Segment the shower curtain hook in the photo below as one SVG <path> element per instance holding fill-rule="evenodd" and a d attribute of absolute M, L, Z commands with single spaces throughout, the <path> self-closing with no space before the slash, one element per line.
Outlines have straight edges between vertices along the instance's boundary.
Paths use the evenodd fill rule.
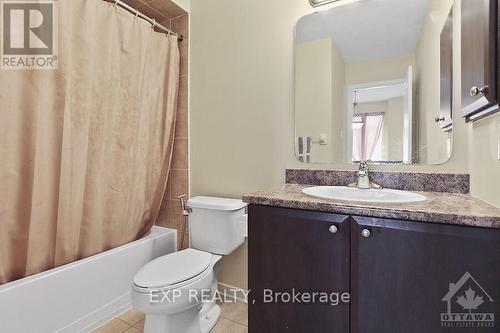
<path fill-rule="evenodd" d="M 137 17 L 138 17 L 140 12 L 138 11 L 140 10 L 136 9 L 135 19 L 137 19 Z"/>
<path fill-rule="evenodd" d="M 156 25 L 156 22 L 154 18 L 152 23 L 152 27 L 153 31 Z"/>
<path fill-rule="evenodd" d="M 119 0 L 115 0 L 115 2 L 113 6 L 117 7 L 115 6 L 118 4 Z"/>

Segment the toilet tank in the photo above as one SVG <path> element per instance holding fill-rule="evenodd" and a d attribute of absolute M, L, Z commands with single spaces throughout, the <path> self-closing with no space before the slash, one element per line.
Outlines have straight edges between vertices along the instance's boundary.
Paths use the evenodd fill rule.
<path fill-rule="evenodd" d="M 245 214 L 246 204 L 241 200 L 202 196 L 197 196 L 188 200 L 188 205 L 192 210 L 189 216 L 189 225 L 190 247 L 196 249 L 220 255 L 227 255 L 231 253 L 243 243 L 245 239 L 244 235 L 241 231 L 239 223 Z"/>

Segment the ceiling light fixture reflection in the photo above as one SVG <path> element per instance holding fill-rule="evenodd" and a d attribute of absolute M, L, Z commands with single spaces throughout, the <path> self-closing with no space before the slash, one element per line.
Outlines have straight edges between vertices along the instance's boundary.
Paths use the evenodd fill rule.
<path fill-rule="evenodd" d="M 309 2 L 312 7 L 316 7 L 328 4 L 333 2 L 340 1 L 338 0 L 309 0 Z"/>

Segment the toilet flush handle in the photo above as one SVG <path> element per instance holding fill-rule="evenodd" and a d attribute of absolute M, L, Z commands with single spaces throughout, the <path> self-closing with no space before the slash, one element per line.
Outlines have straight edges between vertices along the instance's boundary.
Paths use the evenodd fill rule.
<path fill-rule="evenodd" d="M 188 206 L 186 204 L 184 200 L 187 196 L 186 194 L 182 194 L 177 197 L 181 211 L 182 215 L 187 216 L 192 212 L 192 209 Z"/>

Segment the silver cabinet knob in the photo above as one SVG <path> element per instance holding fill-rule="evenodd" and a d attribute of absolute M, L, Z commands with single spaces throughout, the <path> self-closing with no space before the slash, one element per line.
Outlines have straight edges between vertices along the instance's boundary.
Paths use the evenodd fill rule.
<path fill-rule="evenodd" d="M 370 230 L 366 229 L 363 229 L 361 233 L 361 235 L 365 238 L 369 238 L 371 234 Z"/>
<path fill-rule="evenodd" d="M 445 121 L 445 117 L 443 115 L 442 117 L 436 116 L 434 120 L 436 123 Z"/>
<path fill-rule="evenodd" d="M 479 95 L 486 95 L 487 91 L 487 87 L 486 86 L 481 88 L 475 86 L 470 89 L 469 93 L 471 97 L 475 97 Z"/>
<path fill-rule="evenodd" d="M 329 228 L 330 233 L 334 234 L 338 232 L 338 230 L 337 226 L 333 225 L 332 224 Z"/>

